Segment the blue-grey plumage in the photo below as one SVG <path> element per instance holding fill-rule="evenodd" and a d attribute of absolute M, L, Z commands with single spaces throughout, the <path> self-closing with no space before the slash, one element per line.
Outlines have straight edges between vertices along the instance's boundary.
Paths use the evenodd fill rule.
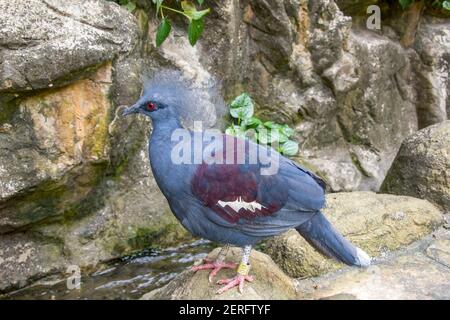
<path fill-rule="evenodd" d="M 253 147 L 259 148 L 266 153 L 277 152 L 258 145 L 251 141 L 223 135 L 223 151 L 223 156 L 244 152 L 245 163 L 239 164 L 184 163 L 174 164 L 172 151 L 179 142 L 171 138 L 174 131 L 182 128 L 180 121 L 180 111 L 183 106 L 182 95 L 173 97 L 174 91 L 167 92 L 167 86 L 147 87 L 143 95 L 135 105 L 125 110 L 123 114 L 140 113 L 152 118 L 153 129 L 149 145 L 149 153 L 151 166 L 156 182 L 167 199 L 172 211 L 182 225 L 194 235 L 217 242 L 244 247 L 253 245 L 265 238 L 279 234 L 294 227 L 313 246 L 322 253 L 350 265 L 367 266 L 371 259 L 361 250 L 355 247 L 333 228 L 321 212 L 325 199 L 324 182 L 314 174 L 289 159 L 277 154 L 278 168 L 276 174 L 266 175 L 261 174 L 263 163 L 248 164 L 248 151 Z M 192 153 L 204 154 L 205 143 L 193 143 L 195 132 L 187 131 L 190 138 L 187 142 Z M 227 142 L 231 139 L 234 147 L 229 147 Z M 243 145 L 243 149 L 236 149 L 239 144 Z M 177 90 L 185 90 L 179 86 Z M 244 205 L 236 207 L 236 203 Z"/>

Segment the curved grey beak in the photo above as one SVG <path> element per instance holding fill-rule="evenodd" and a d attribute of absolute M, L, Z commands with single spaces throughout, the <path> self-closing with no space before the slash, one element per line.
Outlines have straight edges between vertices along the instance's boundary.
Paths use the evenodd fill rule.
<path fill-rule="evenodd" d="M 123 116 L 127 116 L 127 115 L 135 113 L 139 113 L 140 111 L 139 105 L 138 104 L 134 104 L 136 105 L 133 105 L 125 109 L 122 114 Z"/>

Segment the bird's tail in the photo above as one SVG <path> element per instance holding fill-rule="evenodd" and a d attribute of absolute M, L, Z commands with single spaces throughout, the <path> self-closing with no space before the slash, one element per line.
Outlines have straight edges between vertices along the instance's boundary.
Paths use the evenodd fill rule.
<path fill-rule="evenodd" d="M 354 265 L 362 267 L 366 267 L 370 265 L 371 259 L 365 252 L 348 241 L 335 229 L 321 212 L 317 212 L 311 219 L 297 227 L 296 230 L 317 250 L 326 256 L 337 260 L 349 265 Z"/>

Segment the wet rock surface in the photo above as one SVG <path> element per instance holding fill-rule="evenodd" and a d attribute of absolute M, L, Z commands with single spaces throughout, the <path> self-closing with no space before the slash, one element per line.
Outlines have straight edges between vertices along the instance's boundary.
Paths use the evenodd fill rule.
<path fill-rule="evenodd" d="M 221 286 L 214 283 L 209 283 L 208 278 L 209 270 L 194 272 L 190 270 L 184 271 L 168 284 L 161 288 L 144 295 L 141 299 L 146 300 L 161 299 L 165 300 L 170 299 L 190 299 L 194 300 L 199 299 L 221 299 L 255 300 L 278 299 L 294 299 L 296 295 L 293 284 L 293 280 L 286 276 L 272 260 L 269 256 L 257 251 L 253 251 L 250 258 L 251 270 L 251 274 L 255 277 L 254 282 L 246 282 L 243 294 L 239 293 L 237 288 L 231 289 L 220 295 L 215 293 Z M 233 261 L 239 263 L 242 251 L 238 248 L 231 248 L 228 253 L 227 257 L 227 261 Z M 218 275 L 216 281 L 222 278 L 228 278 L 232 277 L 236 274 L 235 270 L 229 270 L 222 269 Z M 220 249 L 218 248 L 211 252 L 207 257 L 214 260 Z"/>
<path fill-rule="evenodd" d="M 71 280 L 72 273 L 56 273 L 36 281 L 31 285 L 0 296 L 0 299 L 28 300 L 32 299 L 43 300 L 71 300 L 102 299 L 123 300 L 138 299 L 144 294 L 154 289 L 162 287 L 188 268 L 196 261 L 204 257 L 216 246 L 206 240 L 197 240 L 195 241 L 187 241 L 182 244 L 161 249 L 149 249 L 96 266 L 93 270 L 81 270 L 80 289 L 68 289 L 67 282 Z"/>

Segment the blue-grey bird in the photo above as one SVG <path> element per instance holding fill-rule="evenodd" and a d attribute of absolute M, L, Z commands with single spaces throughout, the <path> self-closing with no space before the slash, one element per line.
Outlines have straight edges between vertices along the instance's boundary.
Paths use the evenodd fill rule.
<path fill-rule="evenodd" d="M 360 266 L 368 266 L 372 260 L 366 253 L 349 242 L 332 226 L 321 211 L 325 201 L 325 184 L 322 179 L 293 161 L 277 153 L 273 149 L 258 145 L 247 139 L 242 139 L 226 135 L 217 136 L 213 139 L 205 139 L 206 134 L 183 129 L 181 116 L 189 113 L 195 98 L 188 87 L 167 82 L 162 84 L 154 81 L 145 85 L 143 95 L 134 105 L 124 110 L 123 115 L 138 113 L 150 117 L 153 125 L 149 146 L 149 155 L 152 171 L 158 185 L 167 200 L 174 215 L 187 230 L 196 236 L 225 244 L 215 261 L 204 261 L 204 265 L 196 266 L 193 270 L 212 269 L 209 278 L 210 282 L 221 268 L 237 268 L 237 273 L 235 277 L 218 281 L 219 284 L 226 284 L 217 293 L 221 293 L 235 286 L 242 292 L 245 281 L 253 281 L 253 277 L 249 275 L 249 258 L 252 246 L 264 239 L 294 228 L 316 249 L 323 254 L 349 265 Z M 233 263 L 225 262 L 228 245 L 243 247 L 242 262 L 237 266 Z M 267 163 L 253 157 L 253 150 L 275 156 L 277 160 L 276 172 L 266 173 Z M 211 143 L 214 139 L 216 148 L 211 148 Z M 179 161 L 179 156 L 188 161 Z M 201 155 L 200 162 L 197 155 Z"/>

